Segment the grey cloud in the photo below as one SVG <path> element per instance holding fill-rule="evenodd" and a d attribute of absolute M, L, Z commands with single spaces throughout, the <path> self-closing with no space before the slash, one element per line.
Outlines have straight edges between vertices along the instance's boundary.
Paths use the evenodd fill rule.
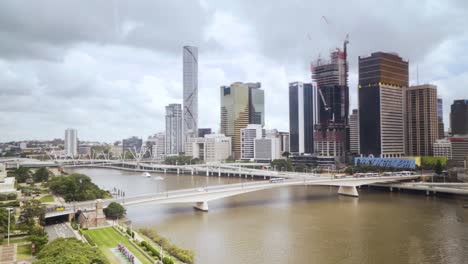
<path fill-rule="evenodd" d="M 201 7 L 197 1 L 154 1 L 150 0 L 132 1 L 113 0 L 84 1 L 79 0 L 69 1 L 52 0 L 23 2 L 11 0 L 0 1 L 0 54 L 6 57 L 23 59 L 32 58 L 56 60 L 64 54 L 64 50 L 68 49 L 79 43 L 119 44 L 140 47 L 160 52 L 178 53 L 181 46 L 188 43 L 197 45 L 202 43 L 203 29 L 211 19 L 209 11 Z M 125 27 L 132 24 L 136 27 Z"/>

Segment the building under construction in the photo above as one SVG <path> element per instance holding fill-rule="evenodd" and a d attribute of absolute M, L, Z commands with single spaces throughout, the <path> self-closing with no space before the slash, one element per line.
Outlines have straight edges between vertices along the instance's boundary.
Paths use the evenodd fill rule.
<path fill-rule="evenodd" d="M 337 48 L 335 51 L 331 52 L 330 59 L 326 61 L 319 58 L 316 62 L 311 64 L 312 77 L 312 81 L 316 83 L 319 96 L 318 101 L 318 124 L 315 125 L 314 134 L 314 152 L 319 157 L 335 157 L 339 161 L 344 162 L 345 155 L 349 149 L 349 128 L 348 124 L 349 104 L 348 71 L 346 46 L 349 41 L 345 40 L 343 50 Z"/>

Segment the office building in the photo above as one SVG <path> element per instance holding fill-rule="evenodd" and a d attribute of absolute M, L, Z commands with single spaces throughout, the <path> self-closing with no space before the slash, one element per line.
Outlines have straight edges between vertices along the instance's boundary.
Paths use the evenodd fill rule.
<path fill-rule="evenodd" d="M 466 167 L 465 161 L 467 156 L 468 156 L 468 136 L 462 136 L 456 135 L 449 138 L 451 145 L 452 152 L 452 156 L 451 160 L 455 162 L 457 167 Z"/>
<path fill-rule="evenodd" d="M 451 107 L 450 119 L 451 133 L 453 135 L 468 135 L 468 100 L 455 100 Z"/>
<path fill-rule="evenodd" d="M 184 138 L 197 136 L 198 114 L 198 48 L 191 46 L 184 46 L 183 49 L 183 129 L 185 136 Z"/>
<path fill-rule="evenodd" d="M 123 153 L 131 152 L 135 153 L 139 153 L 141 150 L 143 144 L 143 140 L 142 139 L 135 136 L 125 139 L 122 140 L 122 149 Z"/>
<path fill-rule="evenodd" d="M 406 125 L 406 154 L 410 156 L 433 156 L 433 144 L 439 137 L 439 118 L 438 111 L 437 88 L 435 85 L 423 84 L 425 85 L 420 85 L 408 87 L 405 93 Z"/>
<path fill-rule="evenodd" d="M 349 118 L 349 124 L 350 144 L 350 152 L 353 154 L 357 155 L 360 153 L 359 150 L 359 114 L 358 109 L 353 109 L 351 114 Z"/>
<path fill-rule="evenodd" d="M 198 131 L 198 137 L 203 137 L 208 134 L 211 134 L 212 132 L 211 128 L 199 128 Z"/>
<path fill-rule="evenodd" d="M 344 51 L 338 49 L 330 54 L 330 61 L 319 59 L 311 66 L 312 78 L 312 82 L 317 84 L 318 100 L 318 122 L 315 126 L 314 131 L 314 153 L 319 156 L 328 157 L 334 157 L 338 160 L 344 162 L 345 153 L 349 152 L 349 133 L 348 129 L 349 103 L 349 90 L 347 82 L 348 74 L 346 47 L 347 42 L 345 42 Z"/>
<path fill-rule="evenodd" d="M 92 146 L 88 145 L 80 145 L 79 147 L 78 145 L 78 149 L 77 151 L 79 155 L 86 156 L 90 156 L 92 153 L 91 154 Z"/>
<path fill-rule="evenodd" d="M 273 160 L 282 158 L 281 143 L 281 136 L 277 133 L 269 133 L 267 132 L 264 138 L 256 138 L 254 141 L 254 160 L 258 162 L 270 162 Z"/>
<path fill-rule="evenodd" d="M 360 153 L 364 156 L 370 156 L 386 158 L 389 157 L 400 157 L 405 154 L 404 107 L 403 101 L 405 87 L 408 87 L 408 61 L 405 61 L 396 54 L 380 52 L 376 52 L 367 57 L 359 57 L 359 82 L 358 86 L 359 102 L 359 135 Z"/>
<path fill-rule="evenodd" d="M 438 126 L 438 139 L 443 139 L 445 136 L 445 128 L 443 118 L 443 102 L 442 98 L 438 98 L 437 101 L 438 105 L 437 106 Z"/>
<path fill-rule="evenodd" d="M 231 138 L 226 136 L 222 134 L 206 134 L 204 137 L 190 138 L 187 140 L 185 148 L 185 154 L 194 158 L 197 158 L 203 161 L 208 162 L 221 162 L 231 157 L 232 151 L 231 142 Z"/>
<path fill-rule="evenodd" d="M 258 124 L 262 126 L 264 125 L 264 91 L 260 89 L 261 87 L 260 83 L 245 83 L 237 82 L 227 86 L 220 86 L 221 108 L 221 122 L 220 133 L 232 138 L 233 155 L 235 159 L 241 159 L 241 129 L 246 128 L 248 124 Z"/>
<path fill-rule="evenodd" d="M 255 148 L 254 150 L 255 143 L 255 139 L 260 139 L 264 137 L 265 135 L 265 131 L 260 124 L 249 124 L 246 128 L 242 128 L 241 131 L 241 159 L 244 160 L 249 160 L 254 159 L 255 155 Z"/>
<path fill-rule="evenodd" d="M 285 151 L 286 152 L 290 153 L 290 137 L 288 132 L 277 132 L 279 133 L 280 141 L 280 149 L 282 155 Z"/>
<path fill-rule="evenodd" d="M 5 193 L 16 193 L 15 183 L 16 181 L 15 177 L 7 177 L 7 173 L 5 165 L 6 164 L 0 163 L 0 193 L 4 194 Z"/>
<path fill-rule="evenodd" d="M 157 133 L 152 136 L 148 137 L 148 139 L 146 143 L 151 151 L 151 155 L 153 159 L 157 160 L 161 160 L 164 158 L 165 150 L 165 142 L 166 144 L 165 132 L 161 132 Z"/>
<path fill-rule="evenodd" d="M 314 127 L 317 121 L 317 87 L 312 83 L 293 82 L 289 84 L 289 138 L 290 142 L 289 144 L 290 152 L 294 154 L 313 153 L 314 147 L 313 137 Z"/>
<path fill-rule="evenodd" d="M 184 151 L 183 140 L 182 114 L 181 104 L 170 104 L 166 108 L 165 125 L 166 129 L 165 132 L 165 155 L 178 155 L 179 153 Z"/>
<path fill-rule="evenodd" d="M 77 156 L 78 152 L 78 147 L 77 130 L 75 129 L 69 128 L 65 130 L 64 150 L 64 155 L 68 157 L 73 157 Z"/>
<path fill-rule="evenodd" d="M 433 156 L 436 157 L 445 157 L 449 159 L 452 159 L 452 146 L 450 140 L 446 139 L 439 139 L 435 141 L 433 145 Z"/>

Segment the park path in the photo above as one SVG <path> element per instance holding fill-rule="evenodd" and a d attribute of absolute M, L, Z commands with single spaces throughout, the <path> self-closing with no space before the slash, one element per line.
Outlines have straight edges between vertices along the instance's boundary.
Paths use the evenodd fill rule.
<path fill-rule="evenodd" d="M 11 264 L 16 263 L 16 257 L 17 245 L 15 244 L 11 244 L 9 245 L 1 245 L 0 248 L 0 264 Z"/>

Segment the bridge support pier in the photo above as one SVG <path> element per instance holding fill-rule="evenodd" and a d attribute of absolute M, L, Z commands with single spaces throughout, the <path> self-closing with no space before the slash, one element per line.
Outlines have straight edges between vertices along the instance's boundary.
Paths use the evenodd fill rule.
<path fill-rule="evenodd" d="M 194 169 L 192 167 L 191 171 L 191 175 L 194 175 Z"/>
<path fill-rule="evenodd" d="M 180 173 L 180 169 L 178 167 L 177 169 L 177 173 L 179 176 Z"/>
<path fill-rule="evenodd" d="M 201 211 L 208 212 L 208 204 L 205 200 L 205 202 L 196 202 L 194 206 L 194 208 Z"/>
<path fill-rule="evenodd" d="M 350 196 L 357 197 L 359 196 L 359 194 L 356 187 L 354 186 L 340 186 L 338 192 L 338 194 Z"/>
<path fill-rule="evenodd" d="M 164 174 L 166 174 L 167 170 L 168 169 L 164 169 Z"/>
<path fill-rule="evenodd" d="M 209 169 L 207 169 L 206 172 L 206 176 L 209 176 Z"/>

